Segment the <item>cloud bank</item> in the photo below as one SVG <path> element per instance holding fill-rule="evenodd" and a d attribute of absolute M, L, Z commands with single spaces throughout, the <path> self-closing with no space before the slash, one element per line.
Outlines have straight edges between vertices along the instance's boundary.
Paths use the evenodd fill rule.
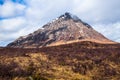
<path fill-rule="evenodd" d="M 76 15 L 81 19 L 86 22 L 93 26 L 93 28 L 103 34 L 110 39 L 116 41 L 120 41 L 120 19 L 119 15 L 120 13 L 119 6 L 120 8 L 120 0 L 80 0 L 52 0 L 54 1 L 48 0 L 1 0 L 0 3 L 0 41 L 0 45 L 3 46 L 19 37 L 19 36 L 23 36 L 28 34 L 40 28 L 46 23 L 66 12 L 70 12 Z"/>

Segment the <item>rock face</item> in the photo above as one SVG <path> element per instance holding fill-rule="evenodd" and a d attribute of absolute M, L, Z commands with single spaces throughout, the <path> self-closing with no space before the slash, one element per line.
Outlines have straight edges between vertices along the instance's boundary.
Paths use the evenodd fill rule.
<path fill-rule="evenodd" d="M 79 19 L 78 17 L 67 12 L 66 13 L 62 15 L 54 20 L 52 22 L 48 23 L 41 28 L 43 29 L 40 29 L 34 32 L 33 33 L 26 36 L 21 37 L 16 40 L 13 42 L 7 45 L 7 47 L 16 47 L 21 48 L 40 47 L 47 46 L 55 42 L 62 41 L 78 40 L 87 39 L 93 39 L 101 41 L 111 41 L 109 40 L 102 35 L 96 31 L 88 24 Z"/>

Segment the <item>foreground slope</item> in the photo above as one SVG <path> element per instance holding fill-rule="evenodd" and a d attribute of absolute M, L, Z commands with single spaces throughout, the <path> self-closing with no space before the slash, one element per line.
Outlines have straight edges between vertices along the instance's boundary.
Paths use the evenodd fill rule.
<path fill-rule="evenodd" d="M 43 29 L 40 29 L 26 36 L 21 37 L 9 44 L 8 43 L 8 47 L 12 47 L 16 48 L 17 47 L 22 48 L 20 47 L 25 48 L 41 47 L 51 45 L 51 44 L 56 42 L 63 41 L 63 42 L 65 41 L 78 40 L 89 39 L 93 39 L 102 41 L 106 42 L 110 42 L 111 41 L 106 38 L 101 34 L 96 31 L 88 24 L 79 19 L 78 17 L 69 13 L 66 13 L 62 15 L 56 19 L 49 23 L 45 24 L 42 28 Z"/>
<path fill-rule="evenodd" d="M 67 44 L 57 46 L 53 46 L 40 48 L 15 48 L 6 48 L 0 49 L 0 80 L 120 80 L 120 44 L 105 44 L 88 41 L 81 41 L 83 42 L 78 42 Z"/>

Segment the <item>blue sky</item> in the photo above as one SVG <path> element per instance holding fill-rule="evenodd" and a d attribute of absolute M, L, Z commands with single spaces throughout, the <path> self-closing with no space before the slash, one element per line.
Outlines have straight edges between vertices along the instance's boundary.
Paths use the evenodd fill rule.
<path fill-rule="evenodd" d="M 42 25 L 43 25 L 57 17 L 66 12 L 69 12 L 77 16 L 84 21 L 93 26 L 94 29 L 103 34 L 108 38 L 115 41 L 120 42 L 120 4 L 120 0 L 0 0 L 0 46 L 4 46 L 8 44 L 9 42 L 13 41 L 20 36 L 23 36 L 28 34 L 42 27 Z"/>

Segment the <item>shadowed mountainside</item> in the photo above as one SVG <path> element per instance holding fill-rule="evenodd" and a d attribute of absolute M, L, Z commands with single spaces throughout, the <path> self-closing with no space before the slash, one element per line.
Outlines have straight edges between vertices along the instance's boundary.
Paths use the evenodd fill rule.
<path fill-rule="evenodd" d="M 105 44 L 88 41 L 84 41 L 80 42 L 75 42 L 73 43 L 56 46 L 45 47 L 41 48 L 4 48 L 0 49 L 0 80 L 119 80 L 120 78 L 120 44 Z"/>

